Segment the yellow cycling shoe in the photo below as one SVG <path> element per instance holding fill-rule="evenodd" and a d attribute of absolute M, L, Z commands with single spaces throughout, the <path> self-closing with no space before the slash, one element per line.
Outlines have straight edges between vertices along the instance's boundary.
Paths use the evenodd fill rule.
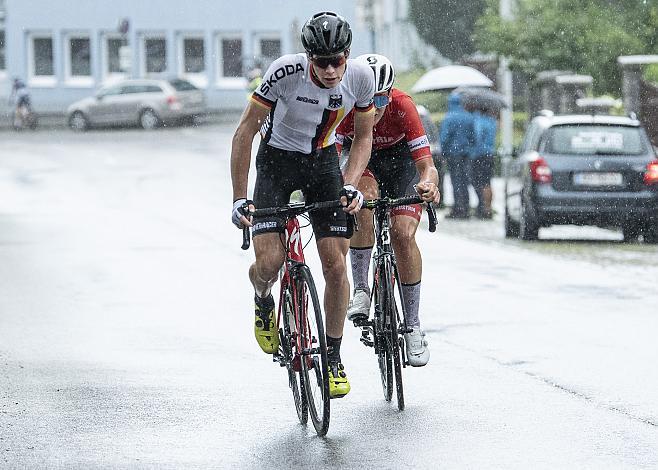
<path fill-rule="evenodd" d="M 278 351 L 279 345 L 279 336 L 276 316 L 274 310 L 273 299 L 271 307 L 260 307 L 256 302 L 255 309 L 255 315 L 254 332 L 256 340 L 263 351 L 268 354 L 273 354 Z"/>
<path fill-rule="evenodd" d="M 343 364 L 339 362 L 329 362 L 329 390 L 330 398 L 341 398 L 348 394 L 351 388 L 346 375 Z"/>

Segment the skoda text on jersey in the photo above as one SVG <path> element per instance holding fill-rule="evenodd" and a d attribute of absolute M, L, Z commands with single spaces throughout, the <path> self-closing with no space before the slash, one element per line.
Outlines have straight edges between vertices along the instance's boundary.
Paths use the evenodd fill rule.
<path fill-rule="evenodd" d="M 373 108 L 374 84 L 370 68 L 349 58 L 342 80 L 333 88 L 325 88 L 311 72 L 311 68 L 305 53 L 285 55 L 274 61 L 265 74 L 264 82 L 253 94 L 251 99 L 257 103 L 271 109 L 261 128 L 261 135 L 264 141 L 276 148 L 309 154 L 317 149 L 327 147 L 335 143 L 335 129 L 349 112 L 353 109 L 357 112 L 370 112 Z"/>

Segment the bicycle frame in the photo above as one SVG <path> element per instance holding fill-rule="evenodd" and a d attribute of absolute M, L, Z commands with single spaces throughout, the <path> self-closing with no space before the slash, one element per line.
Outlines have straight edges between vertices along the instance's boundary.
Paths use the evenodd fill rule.
<path fill-rule="evenodd" d="M 286 258 L 281 269 L 280 282 L 280 295 L 278 309 L 277 324 L 281 325 L 282 311 L 286 301 L 285 296 L 289 294 L 289 287 L 291 284 L 291 273 L 299 265 L 305 264 L 305 260 L 303 250 L 303 244 L 301 234 L 301 228 L 297 217 L 292 217 L 287 220 L 285 231 L 285 236 Z M 298 372 L 301 370 L 301 359 L 297 351 L 303 351 L 306 345 L 302 344 L 303 339 L 300 334 L 302 322 L 306 320 L 305 318 L 295 318 L 295 339 L 297 346 L 293 360 L 293 369 Z M 306 312 L 307 304 L 300 308 L 294 308 L 294 311 L 299 313 Z M 292 303 L 297 302 L 297 296 L 293 295 Z M 296 288 L 293 284 L 292 289 Z"/>
<path fill-rule="evenodd" d="M 395 255 L 391 242 L 391 236 L 390 209 L 381 207 L 377 207 L 374 211 L 373 218 L 374 228 L 376 236 L 376 249 L 372 260 L 373 266 L 374 286 L 376 287 L 380 281 L 378 278 L 380 271 L 379 267 L 386 265 L 387 259 L 394 271 L 397 271 L 397 267 Z M 375 321 L 384 321 L 384 327 L 400 329 L 401 334 L 407 332 L 406 315 L 404 304 L 404 299 L 401 299 L 402 314 L 401 318 L 377 318 L 377 316 L 382 314 L 382 306 L 377 304 L 383 300 L 378 298 L 375 307 Z M 391 287 L 395 289 L 395 274 L 391 279 Z M 378 341 L 375 341 L 375 352 L 378 353 Z M 370 295 L 376 298 L 375 293 L 375 289 L 373 289 Z M 402 329 L 398 324 L 401 323 Z"/>

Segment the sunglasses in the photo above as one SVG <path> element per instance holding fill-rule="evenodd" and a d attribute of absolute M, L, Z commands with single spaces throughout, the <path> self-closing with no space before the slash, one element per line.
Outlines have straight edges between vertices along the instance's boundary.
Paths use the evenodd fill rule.
<path fill-rule="evenodd" d="M 310 59 L 314 65 L 322 69 L 325 69 L 331 65 L 333 68 L 337 68 L 341 66 L 346 63 L 346 59 L 345 55 L 341 54 L 336 56 L 326 57 L 313 57 Z"/>
<path fill-rule="evenodd" d="M 390 99 L 388 95 L 374 95 L 374 104 L 376 108 L 383 108 L 387 106 L 390 102 Z"/>

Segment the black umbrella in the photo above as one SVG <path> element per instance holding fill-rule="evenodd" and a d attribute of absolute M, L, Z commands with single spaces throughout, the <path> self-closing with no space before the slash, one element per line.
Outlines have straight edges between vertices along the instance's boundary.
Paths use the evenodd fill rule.
<path fill-rule="evenodd" d="M 468 109 L 476 109 L 483 112 L 496 113 L 502 109 L 508 107 L 507 102 L 504 95 L 490 89 L 484 88 L 469 88 L 464 87 L 455 89 L 455 92 L 460 94 L 462 98 L 462 105 Z"/>

